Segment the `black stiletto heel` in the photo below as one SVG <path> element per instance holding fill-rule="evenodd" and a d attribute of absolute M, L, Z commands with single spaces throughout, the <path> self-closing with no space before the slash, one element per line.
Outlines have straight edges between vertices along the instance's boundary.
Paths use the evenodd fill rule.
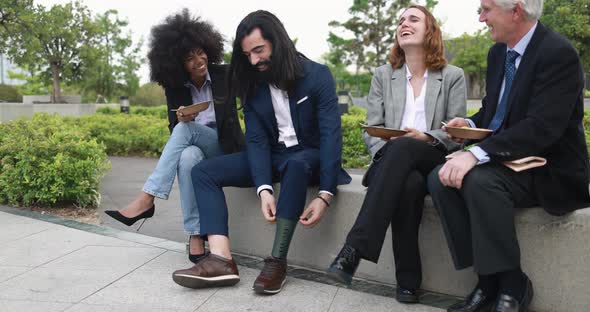
<path fill-rule="evenodd" d="M 142 219 L 144 220 L 142 222 L 136 231 L 140 229 L 147 219 L 153 217 L 155 210 L 155 205 L 153 205 L 153 206 L 139 215 L 134 217 L 129 218 L 122 215 L 119 211 L 115 210 L 108 210 L 104 211 L 105 213 L 114 219 L 128 226 L 130 226 Z"/>

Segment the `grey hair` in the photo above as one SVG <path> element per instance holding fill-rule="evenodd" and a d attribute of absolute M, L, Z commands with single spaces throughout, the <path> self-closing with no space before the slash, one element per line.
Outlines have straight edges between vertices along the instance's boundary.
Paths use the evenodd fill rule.
<path fill-rule="evenodd" d="M 504 9 L 509 10 L 513 9 L 518 3 L 520 3 L 525 13 L 526 18 L 529 20 L 538 20 L 542 14 L 543 8 L 543 0 L 493 0 L 494 3 Z"/>

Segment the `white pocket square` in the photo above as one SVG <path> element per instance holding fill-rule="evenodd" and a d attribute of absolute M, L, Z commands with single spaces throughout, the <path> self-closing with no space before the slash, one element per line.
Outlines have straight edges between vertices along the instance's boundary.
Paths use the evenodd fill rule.
<path fill-rule="evenodd" d="M 308 99 L 308 96 L 303 97 L 302 99 L 298 100 L 296 104 L 299 104 L 303 102 Z"/>

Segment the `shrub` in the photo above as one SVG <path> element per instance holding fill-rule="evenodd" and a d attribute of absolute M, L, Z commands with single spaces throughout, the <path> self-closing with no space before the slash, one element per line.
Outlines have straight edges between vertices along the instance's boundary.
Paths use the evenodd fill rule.
<path fill-rule="evenodd" d="M 83 129 L 88 132 L 90 136 L 106 146 L 106 151 L 108 155 L 113 156 L 130 156 L 128 155 L 155 157 L 159 156 L 169 136 L 166 119 L 147 115 L 119 114 L 114 115 L 102 114 L 89 115 L 78 118 L 74 117 L 64 117 L 65 122 L 73 127 Z"/>
<path fill-rule="evenodd" d="M 4 101 L 5 102 L 11 102 L 18 103 L 22 102 L 22 96 L 16 87 L 4 84 L 0 84 L 0 102 Z"/>
<path fill-rule="evenodd" d="M 104 145 L 91 138 L 85 130 L 69 126 L 59 117 L 46 114 L 37 114 L 30 120 L 21 120 L 0 124 L 0 203 L 7 203 L 13 205 L 35 205 L 52 206 L 56 204 L 72 204 L 84 207 L 96 207 L 100 200 L 99 186 L 100 180 L 110 165 L 107 159 Z"/>
<path fill-rule="evenodd" d="M 167 106 L 165 105 L 150 107 L 145 107 L 132 105 L 130 108 L 130 114 L 134 115 L 153 116 L 164 119 L 168 118 Z M 97 108 L 96 113 L 100 114 L 111 115 L 121 115 L 120 109 L 111 108 L 109 107 L 102 107 L 98 109 Z"/>
<path fill-rule="evenodd" d="M 342 159 L 342 165 L 346 168 L 359 168 L 368 166 L 371 160 L 370 154 L 366 146 L 362 137 L 362 129 L 359 124 L 365 124 L 366 114 L 366 110 L 356 107 L 349 107 L 349 113 L 341 116 L 342 124 L 343 144 Z"/>
<path fill-rule="evenodd" d="M 165 94 L 163 88 L 155 83 L 148 83 L 141 86 L 138 90 L 136 94 L 130 98 L 131 105 L 146 106 L 158 106 L 166 104 L 166 99 Z"/>

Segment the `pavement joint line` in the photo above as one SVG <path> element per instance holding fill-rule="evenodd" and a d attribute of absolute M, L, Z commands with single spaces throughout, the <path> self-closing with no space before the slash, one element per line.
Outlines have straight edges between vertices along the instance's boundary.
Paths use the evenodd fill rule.
<path fill-rule="evenodd" d="M 112 281 L 106 285 L 102 287 L 85 297 L 79 301 L 75 303 L 77 304 L 81 303 L 85 300 L 101 291 L 117 282 L 133 273 L 142 267 L 149 263 L 158 258 L 167 252 L 168 251 L 162 251 L 161 253 L 151 259 L 140 265 L 135 268 Z"/>
<path fill-rule="evenodd" d="M 207 302 L 221 290 L 221 287 L 218 287 L 215 291 L 194 310 L 192 311 L 194 312 L 198 312 Z"/>
<path fill-rule="evenodd" d="M 328 312 L 330 311 L 333 304 L 340 290 L 340 287 L 336 287 L 336 291 L 331 301 L 329 306 L 327 307 L 329 308 L 325 311 Z"/>
<path fill-rule="evenodd" d="M 51 230 L 52 229 L 44 229 L 40 231 L 35 233 L 31 233 L 27 235 L 11 240 L 1 243 L 0 244 L 0 245 L 4 245 L 15 242 L 16 241 L 28 238 L 35 235 Z"/>
<path fill-rule="evenodd" d="M 111 237 L 163 250 L 162 254 L 169 251 L 184 253 L 184 247 L 182 250 L 168 249 L 164 247 L 157 246 L 143 242 L 137 242 L 128 237 L 134 233 L 92 224 L 81 223 L 77 221 L 65 219 L 58 217 L 6 206 L 0 206 L 0 211 L 12 214 L 31 218 L 56 224 L 104 236 Z M 365 293 L 387 297 L 394 300 L 396 285 L 380 283 L 355 277 L 350 286 L 344 286 L 341 284 L 331 281 L 323 271 L 294 265 L 288 265 L 288 275 L 292 277 L 314 282 L 335 286 Z M 454 296 L 426 291 L 424 290 L 419 290 L 420 304 L 427 306 L 445 309 L 452 304 L 458 302 L 461 298 Z M 260 270 L 262 265 L 262 258 L 235 253 L 231 253 L 238 265 L 254 269 Z M 136 269 L 121 277 L 122 278 L 136 270 Z M 162 242 L 167 240 L 163 239 L 155 243 Z"/>

